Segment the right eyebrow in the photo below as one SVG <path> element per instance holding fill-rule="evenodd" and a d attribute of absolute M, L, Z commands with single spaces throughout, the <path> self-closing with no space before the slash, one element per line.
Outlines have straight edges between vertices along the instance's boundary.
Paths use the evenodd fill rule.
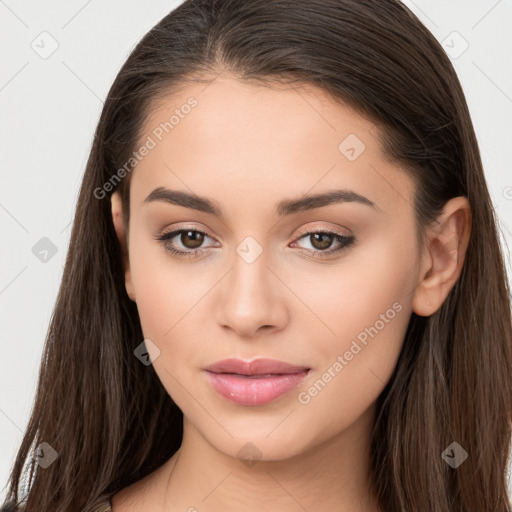
<path fill-rule="evenodd" d="M 167 189 L 163 187 L 158 187 L 149 194 L 144 201 L 146 203 L 157 201 L 161 201 L 166 202 L 187 208 L 193 209 L 210 214 L 212 214 L 220 218 L 223 218 L 223 213 L 218 203 L 208 198 L 199 196 L 193 193 Z"/>

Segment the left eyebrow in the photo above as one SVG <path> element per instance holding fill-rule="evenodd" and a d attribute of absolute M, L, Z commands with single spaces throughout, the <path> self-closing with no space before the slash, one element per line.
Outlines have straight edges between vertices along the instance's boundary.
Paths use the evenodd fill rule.
<path fill-rule="evenodd" d="M 367 198 L 351 190 L 344 189 L 332 190 L 314 195 L 306 195 L 298 199 L 286 200 L 281 201 L 277 206 L 275 212 L 280 216 L 284 216 L 326 206 L 333 204 L 348 202 L 354 202 L 371 207 L 377 211 L 382 211 L 376 204 Z"/>
<path fill-rule="evenodd" d="M 284 200 L 278 203 L 275 208 L 275 213 L 281 217 L 334 204 L 348 202 L 354 202 L 371 207 L 377 211 L 382 211 L 376 204 L 367 198 L 351 190 L 343 189 L 339 190 L 332 190 L 314 195 L 308 195 L 295 199 L 290 199 Z M 163 187 L 158 187 L 149 194 L 143 202 L 148 203 L 154 201 L 161 201 L 192 209 L 213 215 L 224 220 L 224 214 L 219 204 L 214 200 L 191 193 L 187 192 L 167 189 Z"/>

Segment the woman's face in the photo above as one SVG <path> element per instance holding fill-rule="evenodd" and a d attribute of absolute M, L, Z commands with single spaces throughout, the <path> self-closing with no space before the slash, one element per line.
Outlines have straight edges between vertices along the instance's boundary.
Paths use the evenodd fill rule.
<path fill-rule="evenodd" d="M 208 85 L 194 82 L 162 101 L 146 122 L 138 151 L 140 161 L 132 172 L 130 189 L 129 266 L 126 275 L 126 288 L 137 305 L 145 338 L 150 341 L 154 368 L 163 385 L 185 415 L 187 424 L 221 452 L 234 456 L 250 441 L 264 459 L 273 460 L 299 454 L 347 431 L 368 416 L 395 367 L 412 310 L 412 303 L 420 267 L 416 241 L 412 181 L 403 171 L 383 159 L 374 124 L 315 88 L 267 87 L 244 84 L 234 78 L 219 78 Z M 308 369 L 301 374 L 268 377 L 216 376 L 204 369 L 228 357 L 247 361 L 266 357 Z"/>

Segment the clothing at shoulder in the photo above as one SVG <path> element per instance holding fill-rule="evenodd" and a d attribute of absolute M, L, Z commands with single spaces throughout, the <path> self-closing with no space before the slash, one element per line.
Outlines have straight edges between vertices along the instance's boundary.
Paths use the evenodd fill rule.
<path fill-rule="evenodd" d="M 13 502 L 8 502 L 3 504 L 0 508 L 0 512 L 23 512 L 24 508 L 19 506 L 17 508 Z"/>
<path fill-rule="evenodd" d="M 110 500 L 109 500 L 104 503 L 103 503 L 94 511 L 97 512 L 112 512 L 112 505 Z"/>
<path fill-rule="evenodd" d="M 0 512 L 24 512 L 24 507 L 20 506 L 21 507 L 17 507 L 11 502 L 5 504 L 0 508 Z M 100 504 L 100 505 L 96 508 L 94 512 L 112 512 L 112 505 L 110 499 Z"/>
<path fill-rule="evenodd" d="M 16 507 L 14 503 L 12 502 L 8 502 L 3 504 L 0 508 L 0 512 L 23 512 L 24 509 L 21 507 Z"/>

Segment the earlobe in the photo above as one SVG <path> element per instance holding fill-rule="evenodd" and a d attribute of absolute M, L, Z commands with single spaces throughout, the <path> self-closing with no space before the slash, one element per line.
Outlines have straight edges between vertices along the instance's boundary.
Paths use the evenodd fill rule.
<path fill-rule="evenodd" d="M 123 261 L 123 266 L 125 274 L 125 285 L 127 293 L 131 300 L 135 301 L 135 295 L 131 278 L 130 265 L 128 253 L 127 240 L 125 230 L 121 196 L 119 191 L 114 191 L 111 197 L 111 206 L 113 225 L 120 245 Z"/>
<path fill-rule="evenodd" d="M 414 293 L 412 308 L 415 313 L 421 316 L 429 316 L 439 309 L 460 276 L 470 238 L 471 228 L 471 210 L 467 198 L 461 196 L 452 199 L 446 203 L 445 207 L 435 226 L 428 235 L 428 245 L 424 255 L 418 284 Z"/>

